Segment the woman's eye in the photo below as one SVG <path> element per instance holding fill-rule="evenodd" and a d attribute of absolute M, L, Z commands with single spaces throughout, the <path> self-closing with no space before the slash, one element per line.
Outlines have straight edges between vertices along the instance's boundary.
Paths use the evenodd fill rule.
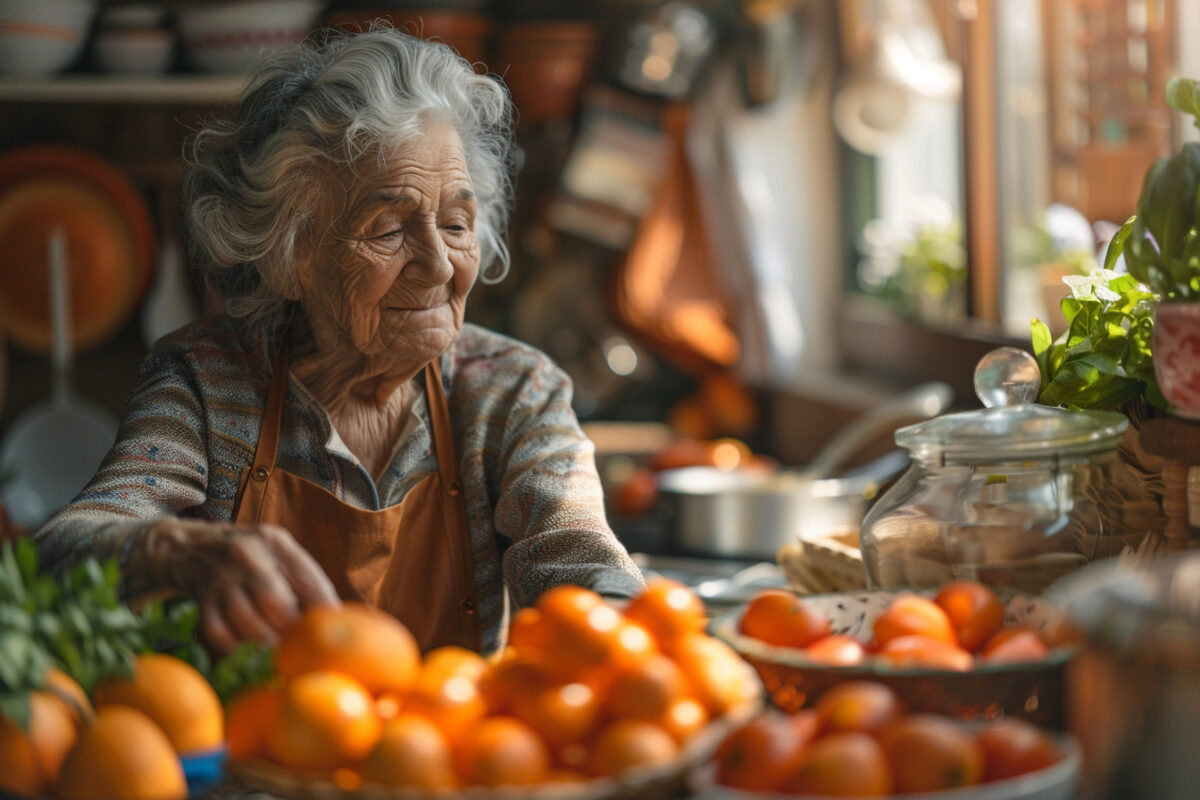
<path fill-rule="evenodd" d="M 378 240 L 386 240 L 393 239 L 402 235 L 404 230 L 401 228 L 396 228 L 398 229 L 391 230 L 385 233 L 373 236 L 372 238 Z"/>

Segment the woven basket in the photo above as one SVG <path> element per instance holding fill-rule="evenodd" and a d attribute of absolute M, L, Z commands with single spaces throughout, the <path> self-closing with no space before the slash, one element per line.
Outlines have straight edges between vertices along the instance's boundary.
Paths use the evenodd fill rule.
<path fill-rule="evenodd" d="M 803 539 L 780 548 L 777 554 L 777 562 L 796 591 L 803 594 L 821 594 L 862 589 L 866 584 L 865 573 L 859 543 L 859 532 L 857 528 L 825 533 L 818 537 Z"/>
<path fill-rule="evenodd" d="M 747 705 L 713 721 L 688 741 L 677 759 L 669 765 L 630 770 L 615 777 L 590 780 L 582 783 L 547 784 L 527 787 L 466 787 L 456 791 L 426 791 L 414 788 L 389 788 L 367 784 L 357 789 L 344 788 L 323 777 L 308 778 L 266 762 L 236 762 L 229 765 L 230 791 L 251 793 L 223 795 L 221 797 L 257 798 L 261 795 L 292 800 L 624 800 L 628 799 L 664 800 L 679 797 L 690 771 L 710 758 L 727 734 L 761 712 L 764 704 L 760 701 Z"/>

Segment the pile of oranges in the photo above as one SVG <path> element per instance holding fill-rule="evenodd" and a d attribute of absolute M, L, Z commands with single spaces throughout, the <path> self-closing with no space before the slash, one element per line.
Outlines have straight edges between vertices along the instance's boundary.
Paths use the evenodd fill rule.
<path fill-rule="evenodd" d="M 802 649 L 812 662 L 834 666 L 856 666 L 873 657 L 893 667 L 969 671 L 979 662 L 1006 663 L 1043 660 L 1050 649 L 1044 634 L 1034 628 L 1005 624 L 1006 605 L 989 587 L 974 581 L 958 581 L 944 586 L 931 598 L 912 593 L 900 593 L 873 622 L 871 641 L 863 642 L 849 635 L 832 633 L 829 619 L 788 590 L 765 590 L 751 599 L 739 621 L 740 633 L 776 646 Z"/>
<path fill-rule="evenodd" d="M 812 707 L 791 715 L 771 710 L 729 734 L 714 755 L 717 784 L 750 791 L 791 792 L 814 796 L 871 797 L 952 789 L 1009 778 L 1047 768 L 1064 758 L 1054 738 L 1031 723 L 1015 718 L 1002 718 L 971 729 L 955 719 L 935 714 L 907 713 L 900 699 L 889 687 L 870 681 L 848 681 L 826 691 Z"/>
<path fill-rule="evenodd" d="M 0 789 L 28 797 L 53 796 L 61 800 L 182 800 L 188 792 L 180 756 L 217 749 L 223 742 L 223 711 L 219 698 L 204 676 L 184 661 L 165 654 L 145 654 L 137 657 L 131 677 L 109 677 L 94 688 L 91 700 L 77 683 L 59 669 L 48 669 L 42 689 L 30 693 L 31 714 L 27 730 L 0 715 Z"/>
<path fill-rule="evenodd" d="M 592 591 L 573 586 L 559 586 L 513 616 L 507 648 L 487 659 L 459 647 L 445 646 L 421 655 L 409 631 L 395 619 L 372 608 L 354 604 L 309 610 L 282 638 L 276 652 L 277 681 L 236 696 L 228 711 L 227 734 L 232 761 L 268 761 L 302 778 L 324 778 L 349 791 L 365 785 L 438 789 L 468 786 L 527 786 L 611 776 L 636 767 L 659 767 L 675 763 L 684 744 L 714 718 L 758 705 L 762 688 L 753 670 L 723 643 L 704 634 L 704 606 L 687 586 L 659 579 L 620 611 Z"/>

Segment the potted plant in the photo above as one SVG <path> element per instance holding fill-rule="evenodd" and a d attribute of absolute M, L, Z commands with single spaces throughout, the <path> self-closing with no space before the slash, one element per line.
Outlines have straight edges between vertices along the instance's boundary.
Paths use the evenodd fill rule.
<path fill-rule="evenodd" d="M 1146 174 L 1135 213 L 1115 234 L 1106 253 L 1105 268 L 1111 268 L 1122 256 L 1128 272 L 1159 298 L 1154 305 L 1151 347 L 1156 380 L 1173 414 L 1200 420 L 1200 226 L 1200 203 L 1196 202 L 1200 184 L 1200 142 L 1187 142 L 1171 157 L 1158 159 Z M 1168 82 L 1165 99 L 1171 108 L 1192 115 L 1194 123 L 1200 128 L 1200 82 L 1177 77 Z"/>

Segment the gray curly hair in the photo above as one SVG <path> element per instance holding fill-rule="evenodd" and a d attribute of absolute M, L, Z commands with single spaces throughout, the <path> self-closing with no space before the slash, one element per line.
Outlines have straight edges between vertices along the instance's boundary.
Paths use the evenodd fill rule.
<path fill-rule="evenodd" d="M 477 72 L 447 45 L 418 38 L 393 28 L 376 26 L 364 32 L 320 31 L 301 44 L 275 52 L 253 73 L 233 120 L 211 122 L 192 135 L 184 151 L 188 167 L 181 194 L 186 252 L 190 264 L 203 272 L 224 300 L 228 314 L 271 327 L 283 322 L 301 291 L 296 257 L 323 232 L 313 229 L 322 213 L 319 205 L 338 171 L 354 171 L 364 157 L 383 161 L 407 140 L 419 135 L 431 117 L 448 121 L 460 135 L 477 202 L 475 231 L 481 254 L 481 281 L 495 283 L 507 274 L 510 258 L 505 239 L 513 185 L 513 107 L 501 82 Z"/>

